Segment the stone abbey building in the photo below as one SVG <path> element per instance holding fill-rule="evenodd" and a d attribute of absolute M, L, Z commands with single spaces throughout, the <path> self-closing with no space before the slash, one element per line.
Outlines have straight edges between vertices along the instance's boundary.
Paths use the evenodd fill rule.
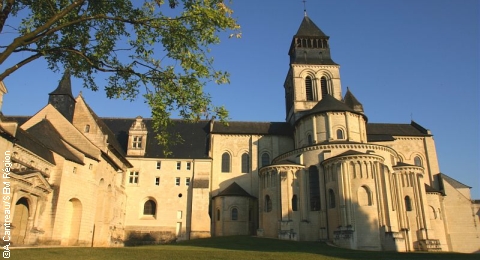
<path fill-rule="evenodd" d="M 290 64 L 284 84 L 286 111 L 286 122 L 230 122 L 228 126 L 214 121 L 202 121 L 190 124 L 177 119 L 170 130 L 180 133 L 184 141 L 171 147 L 173 154 L 167 159 L 155 139 L 151 120 L 146 118 L 99 118 L 81 95 L 73 98 L 69 73 L 65 73 L 57 88 L 49 94 L 48 104 L 31 117 L 1 115 L 0 130 L 0 149 L 4 154 L 3 173 L 8 192 L 4 192 L 0 218 L 3 223 L 0 233 L 8 234 L 6 242 L 15 245 L 52 245 L 113 246 L 183 240 L 214 236 L 249 235 L 299 241 L 327 241 L 341 247 L 366 250 L 479 252 L 480 247 L 480 203 L 470 198 L 470 187 L 440 172 L 432 133 L 417 123 L 403 124 L 369 123 L 362 105 L 348 89 L 343 95 L 339 68 L 330 55 L 329 38 L 306 15 L 289 47 Z M 8 90 L 0 84 L 0 101 Z"/>

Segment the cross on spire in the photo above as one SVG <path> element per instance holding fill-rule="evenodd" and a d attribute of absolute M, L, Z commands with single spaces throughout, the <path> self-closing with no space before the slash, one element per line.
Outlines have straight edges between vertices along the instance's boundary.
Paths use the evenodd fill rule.
<path fill-rule="evenodd" d="M 306 7 L 306 0 L 301 1 L 303 2 L 304 6 L 304 16 L 307 16 Z"/>

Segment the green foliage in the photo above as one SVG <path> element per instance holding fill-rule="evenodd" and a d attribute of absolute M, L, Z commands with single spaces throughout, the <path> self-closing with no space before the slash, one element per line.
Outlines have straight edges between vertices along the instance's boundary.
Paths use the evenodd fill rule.
<path fill-rule="evenodd" d="M 48 62 L 49 69 L 56 71 L 69 69 L 72 75 L 83 80 L 84 87 L 94 90 L 104 88 L 107 97 L 134 100 L 141 95 L 151 107 L 154 126 L 158 133 L 158 139 L 161 144 L 168 144 L 172 137 L 164 130 L 171 123 L 170 118 L 173 111 L 177 111 L 185 119 L 191 121 L 214 116 L 223 122 L 228 116 L 225 108 L 213 106 L 209 95 L 203 91 L 205 84 L 212 82 L 219 84 L 229 83 L 227 72 L 214 70 L 213 61 L 209 54 L 209 46 L 220 43 L 219 35 L 223 32 L 231 32 L 230 37 L 240 37 L 239 26 L 232 16 L 232 10 L 221 0 L 185 0 L 181 1 L 173 0 L 166 1 L 158 0 L 130 1 L 125 0 L 8 0 L 0 2 L 0 34 L 6 25 L 14 29 L 17 34 L 10 44 L 0 47 L 0 64 L 20 52 L 25 59 L 18 61 L 15 65 L 0 72 L 0 81 L 26 64 L 42 57 Z M 9 16 L 16 16 L 22 20 L 16 27 L 7 23 Z M 107 81 L 95 80 L 99 73 L 107 73 Z"/>

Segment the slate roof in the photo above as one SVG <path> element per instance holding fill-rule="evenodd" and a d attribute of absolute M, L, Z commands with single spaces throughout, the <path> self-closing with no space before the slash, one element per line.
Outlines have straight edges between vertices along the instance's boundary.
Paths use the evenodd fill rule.
<path fill-rule="evenodd" d="M 347 91 L 344 97 L 344 103 L 351 108 L 358 112 L 364 112 L 363 106 L 351 92 L 347 86 Z"/>
<path fill-rule="evenodd" d="M 60 81 L 58 87 L 52 92 L 48 94 L 50 95 L 66 95 L 74 99 L 73 95 L 72 95 L 70 74 L 69 70 L 66 70 L 61 80 Z"/>
<path fill-rule="evenodd" d="M 427 184 L 425 184 L 425 191 L 428 192 L 434 192 L 441 193 L 441 191 L 436 189 L 431 186 L 430 186 Z"/>
<path fill-rule="evenodd" d="M 47 161 L 50 163 L 55 165 L 55 162 L 54 157 L 52 151 L 43 144 L 42 141 L 34 137 L 34 135 L 30 134 L 24 130 L 20 128 L 18 128 L 16 132 L 15 141 L 15 143 L 23 147 L 28 150 Z"/>
<path fill-rule="evenodd" d="M 215 122 L 213 126 L 212 133 L 229 134 L 241 134 L 264 135 L 276 135 L 293 136 L 293 130 L 292 126 L 288 123 L 284 122 L 237 122 L 233 121 L 228 123 L 228 127 L 220 122 Z"/>
<path fill-rule="evenodd" d="M 251 197 L 256 198 L 247 192 L 235 182 L 234 182 L 226 188 L 217 195 L 213 197 L 224 196 L 234 196 L 247 197 Z"/>
<path fill-rule="evenodd" d="M 450 177 L 445 174 L 441 173 L 441 177 L 444 181 L 448 182 L 451 186 L 457 189 L 462 188 L 466 188 L 471 189 L 471 187 L 464 184 Z"/>
<path fill-rule="evenodd" d="M 295 36 L 304 36 L 323 37 L 328 37 L 322 30 L 307 16 L 305 16 L 302 21 L 300 26 Z"/>
<path fill-rule="evenodd" d="M 208 141 L 209 121 L 202 120 L 193 124 L 182 120 L 174 120 L 172 125 L 168 127 L 168 131 L 179 134 L 183 140 L 181 143 L 171 144 L 169 148 L 172 153 L 168 158 L 177 158 L 192 159 L 197 158 L 201 159 L 208 158 Z M 110 128 L 124 153 L 126 153 L 128 145 L 128 136 L 129 130 L 136 118 L 101 118 L 105 125 Z M 153 128 L 151 119 L 142 119 L 148 131 L 147 138 L 146 151 L 144 157 L 151 158 L 165 158 L 164 152 L 165 148 L 158 144 Z"/>
<path fill-rule="evenodd" d="M 62 137 L 54 127 L 47 119 L 44 119 L 25 131 L 34 136 L 43 144 L 48 148 L 64 157 L 66 159 L 75 162 L 79 164 L 84 164 L 82 159 L 77 156 L 67 148 Z"/>
<path fill-rule="evenodd" d="M 366 127 L 367 133 L 367 138 L 368 142 L 391 141 L 395 140 L 394 136 L 431 136 L 429 131 L 413 121 L 409 124 L 405 124 L 383 123 L 368 123 Z"/>

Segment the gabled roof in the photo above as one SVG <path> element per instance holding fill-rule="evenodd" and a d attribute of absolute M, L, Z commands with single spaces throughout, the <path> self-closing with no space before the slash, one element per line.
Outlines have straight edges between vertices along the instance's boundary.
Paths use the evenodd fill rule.
<path fill-rule="evenodd" d="M 452 178 L 445 174 L 441 173 L 441 178 L 445 181 L 449 183 L 450 185 L 456 189 L 462 188 L 466 188 L 471 189 L 472 187 L 466 185 Z"/>
<path fill-rule="evenodd" d="M 44 119 L 25 131 L 34 136 L 44 145 L 53 151 L 59 154 L 66 159 L 75 162 L 79 164 L 83 164 L 83 160 L 77 156 L 67 147 L 66 143 L 58 132 L 55 128 L 49 121 L 48 119 Z"/>
<path fill-rule="evenodd" d="M 293 136 L 293 130 L 292 126 L 288 123 L 284 122 L 239 122 L 232 121 L 234 122 L 228 122 L 228 125 L 225 125 L 220 122 L 214 122 L 213 126 L 212 133 L 225 134 L 242 134 L 265 135 L 278 135 Z"/>
<path fill-rule="evenodd" d="M 300 26 L 296 34 L 296 36 L 302 36 L 321 37 L 328 37 L 328 36 L 324 34 L 316 24 L 307 16 L 305 16 L 302 21 Z"/>
<path fill-rule="evenodd" d="M 104 122 L 104 121 L 99 118 L 86 102 L 83 102 L 91 115 L 103 134 L 107 136 L 107 143 L 112 146 L 115 150 L 117 150 L 120 155 L 124 157 L 126 155 L 125 151 L 121 146 L 118 141 L 115 135 L 112 131 Z"/>
<path fill-rule="evenodd" d="M 47 161 L 50 163 L 55 165 L 55 162 L 52 151 L 40 140 L 34 136 L 39 136 L 37 135 L 28 133 L 28 132 L 20 128 L 18 128 L 16 132 L 15 141 L 15 143 L 23 147 L 28 150 Z"/>
<path fill-rule="evenodd" d="M 170 145 L 169 149 L 172 153 L 168 158 L 178 158 L 191 159 L 196 158 L 201 159 L 208 158 L 208 141 L 209 121 L 202 120 L 195 123 L 190 123 L 183 120 L 177 120 L 173 119 L 173 124 L 166 129 L 171 133 L 178 133 L 184 141 L 179 143 Z M 101 118 L 101 119 L 114 135 L 124 153 L 127 153 L 129 130 L 136 118 Z M 164 152 L 165 147 L 159 145 L 157 139 L 155 138 L 156 134 L 153 129 L 152 123 L 152 119 L 142 119 L 148 131 L 147 138 L 146 149 L 144 157 L 149 158 L 165 158 Z"/>
<path fill-rule="evenodd" d="M 255 197 L 251 195 L 247 192 L 235 182 L 234 182 L 226 188 L 217 195 L 213 197 L 224 196 L 231 196 L 250 197 Z"/>

